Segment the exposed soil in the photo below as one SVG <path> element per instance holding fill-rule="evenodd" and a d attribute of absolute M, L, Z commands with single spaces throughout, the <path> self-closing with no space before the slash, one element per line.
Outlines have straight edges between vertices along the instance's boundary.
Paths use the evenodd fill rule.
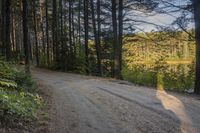
<path fill-rule="evenodd" d="M 34 69 L 32 72 L 34 77 L 43 91 L 44 94 L 47 95 L 49 104 L 49 114 L 48 118 L 49 123 L 46 123 L 34 132 L 49 133 L 199 133 L 200 131 L 200 101 L 198 96 L 191 96 L 169 92 L 160 91 L 143 87 L 133 85 L 126 82 L 79 75 L 63 73 L 40 69 Z"/>

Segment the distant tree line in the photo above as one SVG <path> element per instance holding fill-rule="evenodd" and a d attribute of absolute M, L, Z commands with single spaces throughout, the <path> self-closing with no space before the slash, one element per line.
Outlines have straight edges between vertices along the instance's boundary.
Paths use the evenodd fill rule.
<path fill-rule="evenodd" d="M 123 57 L 124 62 L 127 64 L 127 63 L 132 64 L 141 62 L 142 63 L 153 63 L 157 60 L 162 58 L 165 62 L 173 61 L 178 64 L 182 61 L 190 62 L 190 63 L 194 62 L 195 58 L 195 40 L 190 38 L 190 35 L 182 31 L 176 32 L 166 32 L 162 31 L 158 32 L 150 32 L 145 34 L 141 33 L 140 33 L 133 35 L 127 35 L 124 37 L 124 41 L 123 50 L 124 50 Z M 194 30 L 189 30 L 191 31 L 187 31 L 193 35 L 194 35 Z"/>

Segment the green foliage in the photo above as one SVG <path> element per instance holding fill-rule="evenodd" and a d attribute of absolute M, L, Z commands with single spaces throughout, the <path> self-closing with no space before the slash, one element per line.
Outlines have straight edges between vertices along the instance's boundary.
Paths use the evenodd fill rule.
<path fill-rule="evenodd" d="M 41 53 L 40 57 L 39 61 L 40 59 L 40 67 L 47 67 L 47 55 L 45 53 Z"/>
<path fill-rule="evenodd" d="M 36 111 L 37 109 L 41 104 L 39 96 L 35 96 L 29 93 L 14 91 L 10 91 L 0 90 L 0 117 L 2 121 L 0 122 L 7 122 L 5 123 L 12 122 L 15 120 L 23 118 L 36 118 Z"/>
<path fill-rule="evenodd" d="M 18 69 L 14 66 L 15 65 L 1 60 L 0 61 L 0 85 L 1 87 L 10 88 L 14 88 L 16 89 L 23 88 L 27 89 L 25 88 L 32 86 L 33 84 L 33 82 L 30 75 L 28 75 L 23 71 Z"/>
<path fill-rule="evenodd" d="M 86 68 L 85 63 L 85 57 L 83 52 L 81 51 L 78 55 L 77 53 L 76 59 L 74 63 L 75 68 L 73 69 L 75 69 L 74 72 L 77 73 L 84 74 L 85 72 L 85 66 Z"/>
<path fill-rule="evenodd" d="M 137 68 L 132 70 L 127 69 L 129 68 L 124 68 L 122 72 L 123 74 L 124 79 L 127 80 L 128 80 L 134 83 L 141 85 L 151 86 L 156 87 L 157 82 L 156 79 L 156 73 L 152 71 L 147 71 L 141 68 Z"/>
<path fill-rule="evenodd" d="M 165 83 L 165 88 L 169 89 L 170 90 L 183 91 L 188 90 L 192 88 L 194 88 L 194 78 L 195 80 L 194 75 L 195 75 L 194 72 L 194 64 L 190 64 L 192 65 L 180 65 L 176 66 L 177 68 L 176 72 L 172 72 L 168 71 L 166 72 L 163 79 Z"/>
<path fill-rule="evenodd" d="M 151 32 L 153 33 L 138 34 L 134 36 L 125 36 L 124 41 L 123 51 L 124 49 L 123 58 L 124 66 L 123 70 L 123 74 L 124 78 L 137 84 L 151 86 L 156 87 L 159 89 L 164 89 L 180 91 L 185 91 L 193 88 L 194 84 L 194 65 L 193 61 L 195 56 L 195 41 L 191 40 L 189 36 L 183 32 Z"/>
<path fill-rule="evenodd" d="M 30 75 L 27 74 L 23 71 L 16 71 L 15 74 L 15 81 L 20 88 L 23 88 L 29 91 L 31 91 L 31 87 L 34 83 Z"/>
<path fill-rule="evenodd" d="M 7 79 L 14 80 L 15 79 L 15 75 L 17 71 L 16 67 L 15 69 L 14 66 L 10 63 L 5 62 L 2 60 L 0 60 L 0 78 L 3 79 Z"/>
<path fill-rule="evenodd" d="M 164 90 L 164 83 L 163 79 L 164 75 L 163 74 L 158 72 L 157 75 L 157 89 L 160 90 Z"/>
<path fill-rule="evenodd" d="M 126 36 L 124 39 L 124 44 L 123 48 L 124 52 L 123 58 L 124 56 L 124 60 L 128 66 L 129 68 L 134 63 L 132 62 L 139 64 L 148 64 L 146 63 L 152 64 L 159 58 L 164 57 L 166 62 L 171 61 L 186 61 L 190 62 L 194 59 L 195 55 L 195 41 L 190 40 L 189 36 L 183 32 L 177 32 L 173 33 L 165 32 L 152 32 L 150 33 L 142 34 L 138 34 L 134 36 Z"/>
<path fill-rule="evenodd" d="M 183 92 L 192 88 L 193 88 L 194 84 L 194 64 L 190 64 L 192 65 L 182 65 L 167 67 L 169 68 L 164 67 L 162 67 L 166 69 L 159 69 L 163 71 L 159 71 L 153 68 L 149 68 L 139 65 L 138 65 L 131 69 L 128 69 L 126 66 L 123 70 L 123 72 L 122 72 L 125 79 L 137 84 L 142 85 L 156 87 L 159 89 L 175 90 L 176 91 Z"/>
<path fill-rule="evenodd" d="M 0 61 L 0 123 L 4 124 L 13 123 L 17 120 L 23 119 L 26 118 L 36 118 L 36 113 L 37 109 L 41 104 L 41 98 L 36 94 L 32 94 L 29 92 L 33 92 L 31 88 L 32 88 L 33 82 L 31 79 L 30 75 L 24 74 L 26 73 L 15 68 L 14 64 L 8 63 L 1 60 Z"/>
<path fill-rule="evenodd" d="M 12 80 L 0 79 L 0 85 L 1 87 L 10 88 L 17 88 L 17 84 L 13 81 Z"/>

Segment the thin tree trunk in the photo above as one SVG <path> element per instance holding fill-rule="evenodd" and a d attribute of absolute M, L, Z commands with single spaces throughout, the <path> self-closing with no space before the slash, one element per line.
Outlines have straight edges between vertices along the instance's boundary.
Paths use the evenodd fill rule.
<path fill-rule="evenodd" d="M 52 30 L 52 35 L 53 41 L 52 39 L 53 43 L 53 53 L 54 57 L 53 55 L 55 61 L 58 61 L 58 57 L 57 48 L 58 50 L 57 45 L 57 1 L 55 0 L 53 0 L 52 5 L 53 3 L 52 7 L 53 5 L 53 15 Z"/>
<path fill-rule="evenodd" d="M 69 0 L 69 41 L 70 51 L 70 55 L 71 57 L 73 52 L 72 41 L 72 2 L 73 1 Z"/>
<path fill-rule="evenodd" d="M 72 17 L 71 15 L 72 19 L 71 21 L 72 27 L 72 31 L 71 29 L 72 34 L 72 38 L 73 52 L 73 57 L 76 57 L 74 56 L 76 52 L 75 41 L 75 34 L 74 31 L 75 31 L 74 27 L 75 29 L 74 24 L 74 4 L 72 1 L 72 7 L 71 5 L 72 9 L 71 13 Z"/>
<path fill-rule="evenodd" d="M 43 26 L 44 28 L 43 23 L 43 5 L 40 5 L 40 19 L 41 17 L 40 22 L 40 26 L 42 34 L 42 52 L 45 56 L 45 41 L 44 34 L 44 30 Z"/>
<path fill-rule="evenodd" d="M 119 65 L 120 69 L 119 67 L 120 70 L 119 75 L 121 79 L 122 77 L 122 73 L 121 75 L 122 67 L 122 52 L 123 38 L 123 0 L 119 0 L 118 18 L 119 24 L 118 25 L 118 29 L 119 35 L 118 33 L 119 37 L 118 36 L 119 40 L 119 52 L 118 59 Z"/>
<path fill-rule="evenodd" d="M 14 6 L 12 10 L 11 16 L 12 20 L 11 18 L 12 22 L 10 23 L 12 23 L 12 27 L 11 31 L 13 32 L 11 32 L 12 36 L 11 34 L 12 38 L 12 48 L 11 48 L 13 52 L 16 52 L 16 47 L 15 34 L 15 28 L 16 30 L 15 23 L 15 17 L 14 10 L 15 12 L 14 8 Z"/>
<path fill-rule="evenodd" d="M 3 52 L 2 51 L 2 1 L 0 1 L 0 49 L 1 51 L 0 51 L 1 52 Z M 0 52 L 0 55 L 3 54 L 1 53 Z"/>
<path fill-rule="evenodd" d="M 5 14 L 6 16 L 5 11 L 5 0 L 2 0 L 1 14 L 2 21 L 1 24 L 1 35 L 2 39 L 1 37 L 2 48 L 1 52 L 4 57 L 5 55 Z"/>
<path fill-rule="evenodd" d="M 37 24 L 36 11 L 36 5 L 35 0 L 33 2 L 33 15 L 34 19 L 33 17 L 34 21 L 34 26 L 35 40 L 35 46 L 36 48 L 35 47 L 36 61 L 36 65 L 39 66 L 39 52 L 38 43 L 37 30 Z"/>
<path fill-rule="evenodd" d="M 62 49 L 63 47 L 63 43 L 64 45 L 63 38 L 63 9 L 62 2 L 64 1 L 60 0 L 59 2 L 60 6 L 59 4 L 60 8 L 60 28 L 61 26 L 60 31 L 61 45 Z"/>
<path fill-rule="evenodd" d="M 101 57 L 101 53 L 102 55 L 101 50 L 101 17 L 100 19 L 101 12 L 101 8 L 100 10 L 101 5 L 100 0 L 97 0 L 97 43 L 100 48 L 99 47 L 100 59 Z M 100 69 L 101 69 L 100 73 L 101 71 L 101 77 L 103 74 L 102 65 L 102 63 Z M 100 62 L 101 64 L 101 61 Z"/>
<path fill-rule="evenodd" d="M 79 5 L 77 6 L 79 6 L 78 10 L 79 8 L 78 15 L 78 35 L 79 41 L 78 39 L 79 43 L 79 54 L 81 54 L 81 0 L 79 0 Z"/>
<path fill-rule="evenodd" d="M 28 32 L 28 36 L 29 50 L 29 57 L 30 55 L 29 59 L 33 64 L 33 50 L 31 38 L 31 34 L 32 33 Z"/>
<path fill-rule="evenodd" d="M 49 22 L 48 9 L 48 0 L 46 0 L 46 37 L 47 51 L 47 64 L 49 67 L 50 63 L 50 59 L 49 56 L 50 58 L 49 53 L 49 24 L 48 20 Z"/>
<path fill-rule="evenodd" d="M 46 51 L 45 48 L 46 50 L 45 43 L 45 34 L 43 24 L 43 20 L 41 24 L 42 36 L 42 51 L 45 56 Z"/>
<path fill-rule="evenodd" d="M 6 45 L 6 59 L 9 60 L 11 59 L 11 49 L 10 34 L 10 12 L 11 8 L 10 10 L 11 6 L 11 0 L 6 0 L 6 24 L 5 22 L 6 26 L 6 31 L 5 35 L 6 35 L 5 39 Z"/>
<path fill-rule="evenodd" d="M 88 46 L 88 37 L 89 39 L 88 28 L 89 24 L 88 23 L 88 0 L 84 0 L 84 21 L 85 35 L 85 62 L 86 60 L 85 64 L 86 63 L 85 65 L 86 69 L 85 67 L 86 71 L 86 74 L 89 74 L 89 61 L 88 57 L 89 53 Z"/>
<path fill-rule="evenodd" d="M 61 52 L 60 59 L 62 61 L 61 64 L 61 68 L 64 72 L 66 68 L 65 67 L 65 60 L 67 60 L 63 57 L 65 56 L 64 43 L 63 28 L 63 1 L 61 0 L 59 0 L 59 5 L 60 19 L 60 45 L 61 47 L 60 54 Z"/>

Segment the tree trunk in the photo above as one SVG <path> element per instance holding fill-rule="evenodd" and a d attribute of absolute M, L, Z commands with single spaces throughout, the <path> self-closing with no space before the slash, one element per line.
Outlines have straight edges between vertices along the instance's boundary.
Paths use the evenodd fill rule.
<path fill-rule="evenodd" d="M 47 52 L 47 63 L 48 67 L 50 64 L 49 51 L 49 23 L 48 10 L 48 0 L 46 0 L 46 38 Z"/>
<path fill-rule="evenodd" d="M 57 48 L 58 50 L 57 45 L 57 1 L 55 0 L 53 0 L 52 4 L 53 8 L 53 14 L 52 29 L 52 35 L 53 41 L 52 39 L 53 43 L 53 56 L 54 54 L 53 58 L 54 56 L 54 61 L 58 61 L 58 57 Z"/>
<path fill-rule="evenodd" d="M 200 94 L 200 1 L 198 0 L 193 0 L 194 10 L 194 14 L 195 26 L 196 46 L 196 73 L 195 78 L 196 76 L 195 83 L 195 87 L 194 91 L 196 94 Z"/>
<path fill-rule="evenodd" d="M 72 34 L 72 0 L 69 0 L 69 10 L 68 14 L 69 12 L 68 16 L 69 14 L 68 20 L 68 24 L 69 28 L 68 28 L 69 42 L 69 52 L 68 56 L 69 54 L 68 60 L 68 64 L 67 65 L 68 69 L 71 69 L 72 68 L 72 64 L 73 60 L 70 59 L 73 58 L 73 49 Z"/>
<path fill-rule="evenodd" d="M 89 74 L 89 61 L 88 57 L 89 53 L 88 46 L 88 37 L 89 39 L 88 28 L 89 24 L 88 23 L 88 0 L 84 0 L 84 21 L 85 35 L 85 62 L 86 60 L 85 64 L 86 74 Z"/>
<path fill-rule="evenodd" d="M 78 11 L 78 37 L 79 39 L 78 38 L 79 46 L 79 55 L 81 55 L 81 0 L 79 0 Z"/>
<path fill-rule="evenodd" d="M 59 1 L 60 15 L 60 38 L 61 42 L 60 40 L 61 44 L 61 48 L 63 49 L 64 42 L 63 41 L 63 37 L 64 39 L 63 34 L 63 28 L 64 30 L 63 25 L 63 5 L 62 7 L 63 1 L 61 0 Z"/>
<path fill-rule="evenodd" d="M 90 0 L 91 7 L 92 19 L 93 29 L 95 40 L 95 44 L 97 59 L 97 63 L 98 75 L 101 76 L 102 76 L 101 59 L 100 55 L 101 57 L 100 50 L 99 37 L 97 33 L 96 22 L 95 16 L 94 5 L 94 1 L 92 0 Z"/>
<path fill-rule="evenodd" d="M 39 66 L 39 52 L 38 43 L 37 30 L 37 23 L 36 10 L 36 5 L 35 0 L 33 2 L 33 15 L 34 19 L 33 17 L 34 24 L 34 28 L 35 38 L 35 47 L 36 61 L 36 65 Z"/>
<path fill-rule="evenodd" d="M 121 75 L 122 67 L 122 52 L 123 38 L 123 0 L 119 0 L 119 4 L 118 15 L 118 19 L 119 23 L 118 28 L 119 31 L 117 32 L 119 32 L 118 37 L 119 35 L 118 39 L 119 37 L 119 54 L 118 59 L 120 70 L 119 75 L 121 79 L 122 77 L 122 73 Z"/>
<path fill-rule="evenodd" d="M 117 79 L 121 79 L 121 75 L 120 64 L 120 49 L 119 45 L 118 32 L 117 22 L 116 5 L 116 0 L 112 0 L 112 16 L 113 32 L 113 39 L 114 55 L 114 77 Z"/>
<path fill-rule="evenodd" d="M 72 23 L 71 21 L 72 25 L 72 37 L 73 51 L 73 57 L 75 57 L 76 53 L 75 39 L 75 27 L 74 23 L 75 25 L 74 18 L 74 4 L 72 1 Z"/>
<path fill-rule="evenodd" d="M 6 14 L 6 21 L 5 26 L 6 30 L 5 35 L 6 51 L 6 59 L 9 60 L 11 59 L 11 49 L 10 34 L 10 12 L 11 4 L 11 0 L 6 0 L 6 8 L 5 12 L 6 10 L 5 16 Z"/>
<path fill-rule="evenodd" d="M 1 26 L 1 44 L 2 42 L 1 47 L 1 52 L 4 57 L 5 55 L 5 14 L 6 16 L 5 11 L 5 0 L 2 0 L 1 15 L 1 21 L 2 19 Z"/>
<path fill-rule="evenodd" d="M 16 27 L 15 16 L 14 11 L 15 13 L 15 7 L 12 8 L 12 14 L 11 12 L 12 16 L 11 14 L 12 22 L 11 21 L 12 25 L 12 30 L 11 28 L 12 34 L 11 32 L 12 36 L 11 34 L 12 38 L 12 48 L 11 48 L 13 52 L 17 53 L 16 52 Z"/>
<path fill-rule="evenodd" d="M 63 1 L 64 0 L 59 0 L 59 5 L 60 19 L 60 46 L 61 48 L 60 53 L 61 53 L 60 58 L 61 62 L 62 60 L 61 65 L 61 70 L 66 71 L 67 70 L 66 63 L 65 52 L 66 52 L 64 44 L 65 44 L 64 41 L 64 25 L 63 21 L 64 23 L 63 18 L 64 14 L 63 9 L 64 9 L 63 4 L 64 6 Z"/>
<path fill-rule="evenodd" d="M 45 38 L 44 35 L 45 37 L 44 33 L 45 35 L 44 31 L 43 18 L 43 6 L 41 3 L 40 8 L 40 26 L 42 34 L 42 52 L 44 56 L 45 54 Z"/>
<path fill-rule="evenodd" d="M 101 5 L 100 0 L 97 0 L 97 44 L 100 48 L 99 47 L 100 59 L 100 65 L 101 63 L 100 67 L 100 71 L 101 77 L 103 74 L 102 65 L 101 62 L 102 64 L 101 60 L 102 62 L 101 56 L 102 52 L 101 54 L 101 17 L 100 19 L 101 12 L 101 8 L 100 10 Z"/>
<path fill-rule="evenodd" d="M 23 41 L 24 46 L 25 60 L 25 69 L 26 73 L 30 73 L 30 62 L 29 57 L 30 59 L 29 54 L 29 50 L 30 46 L 28 45 L 30 45 L 28 41 L 28 15 L 27 11 L 28 13 L 27 8 L 27 0 L 23 0 L 23 38 L 24 36 Z"/>

